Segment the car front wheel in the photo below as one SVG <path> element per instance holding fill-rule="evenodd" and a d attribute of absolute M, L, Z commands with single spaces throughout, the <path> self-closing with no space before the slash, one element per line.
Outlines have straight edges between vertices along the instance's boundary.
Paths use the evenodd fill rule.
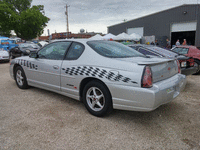
<path fill-rule="evenodd" d="M 19 65 L 15 70 L 15 79 L 17 86 L 21 89 L 27 89 L 28 87 L 27 79 L 26 78 L 25 74 L 23 70 Z"/>
<path fill-rule="evenodd" d="M 112 111 L 113 107 L 112 106 L 112 100 L 111 95 L 108 89 L 105 85 L 100 82 L 96 81 L 91 81 L 84 87 L 83 94 L 83 102 L 88 111 L 93 115 L 96 116 L 100 117 L 105 115 Z"/>

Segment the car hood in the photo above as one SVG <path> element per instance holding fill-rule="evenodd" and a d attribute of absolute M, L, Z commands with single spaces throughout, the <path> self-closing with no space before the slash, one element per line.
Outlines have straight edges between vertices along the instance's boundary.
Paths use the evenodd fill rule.
<path fill-rule="evenodd" d="M 9 53 L 6 51 L 0 51 L 0 56 L 9 56 Z"/>
<path fill-rule="evenodd" d="M 34 51 L 38 51 L 40 49 L 36 48 L 22 48 L 23 51 L 27 50 Z"/>

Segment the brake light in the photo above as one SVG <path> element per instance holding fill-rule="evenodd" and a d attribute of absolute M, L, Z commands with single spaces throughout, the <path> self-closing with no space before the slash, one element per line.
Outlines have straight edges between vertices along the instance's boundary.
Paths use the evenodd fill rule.
<path fill-rule="evenodd" d="M 194 62 L 190 62 L 190 66 L 194 66 Z"/>
<path fill-rule="evenodd" d="M 178 60 L 176 60 L 178 68 L 178 73 L 182 73 L 181 72 L 180 64 Z"/>
<path fill-rule="evenodd" d="M 141 87 L 148 88 L 152 87 L 152 72 L 150 67 L 149 66 L 145 66 L 143 73 L 143 74 L 141 82 Z"/>
<path fill-rule="evenodd" d="M 188 61 L 190 65 L 190 66 L 194 66 L 194 59 L 189 59 Z"/>

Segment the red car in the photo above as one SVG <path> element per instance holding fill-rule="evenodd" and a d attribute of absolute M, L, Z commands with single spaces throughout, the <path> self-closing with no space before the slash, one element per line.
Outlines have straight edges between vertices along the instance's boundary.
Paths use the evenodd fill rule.
<path fill-rule="evenodd" d="M 172 48 L 172 52 L 173 51 L 177 53 L 185 55 L 189 57 L 193 57 L 195 62 L 195 65 L 198 65 L 198 69 L 196 73 L 197 75 L 200 71 L 200 51 L 197 47 L 193 46 L 189 46 L 185 45 L 186 46 L 179 46 Z"/>

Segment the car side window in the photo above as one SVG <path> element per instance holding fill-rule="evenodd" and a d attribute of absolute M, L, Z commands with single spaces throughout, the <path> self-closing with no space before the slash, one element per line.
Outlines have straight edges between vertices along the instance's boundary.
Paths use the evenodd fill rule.
<path fill-rule="evenodd" d="M 83 44 L 75 42 L 73 42 L 68 52 L 67 53 L 65 60 L 75 60 L 79 58 L 83 52 L 85 48 Z"/>
<path fill-rule="evenodd" d="M 34 48 L 30 45 L 28 45 L 28 48 Z"/>
<path fill-rule="evenodd" d="M 139 52 L 145 55 L 149 55 L 158 56 L 160 56 L 156 54 L 145 49 L 141 48 L 140 47 Z"/>
<path fill-rule="evenodd" d="M 62 60 L 64 56 L 66 51 L 70 45 L 72 43 L 70 42 L 56 42 L 51 44 L 50 44 L 41 49 L 38 53 L 39 58 L 42 59 L 58 60 Z"/>

